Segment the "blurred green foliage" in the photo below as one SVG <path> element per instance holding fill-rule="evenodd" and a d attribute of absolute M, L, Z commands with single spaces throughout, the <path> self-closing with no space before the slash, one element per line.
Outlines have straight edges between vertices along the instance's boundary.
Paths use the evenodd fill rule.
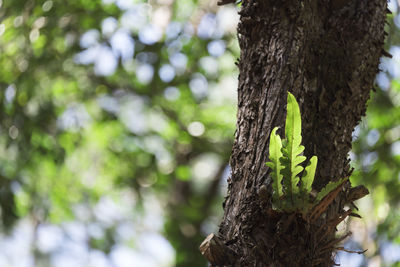
<path fill-rule="evenodd" d="M 159 230 L 175 248 L 175 266 L 205 266 L 205 261 L 196 248 L 208 233 L 215 230 L 222 212 L 221 203 L 225 191 L 223 182 L 229 172 L 228 163 L 235 128 L 237 68 L 234 64 L 239 53 L 235 32 L 237 18 L 234 6 L 217 8 L 214 1 L 201 0 L 117 1 L 95 1 L 77 0 L 65 2 L 57 1 L 0 1 L 0 199 L 2 231 L 6 232 L 19 220 L 29 219 L 36 225 L 56 224 L 61 225 L 66 222 L 83 221 L 89 225 L 98 223 L 98 206 L 110 199 L 131 212 L 130 220 L 136 222 L 147 214 L 158 213 L 163 227 Z M 400 119 L 400 82 L 397 75 L 388 77 L 391 85 L 374 93 L 367 116 L 358 133 L 354 151 L 354 164 L 357 170 L 352 179 L 357 183 L 365 183 L 371 190 L 375 213 L 373 218 L 366 216 L 365 220 L 376 220 L 377 232 L 372 233 L 377 240 L 399 241 L 399 219 Z M 87 242 L 90 249 L 110 253 L 118 242 L 118 226 L 125 221 L 116 219 L 101 225 L 102 235 L 91 235 Z M 392 15 L 388 46 L 396 46 L 399 42 Z M 51 257 L 51 252 L 44 252 L 36 249 L 35 258 Z M 125 245 L 135 248 L 139 246 L 139 238 L 134 238 Z M 156 198 L 162 211 L 153 209 L 151 198 Z"/>
<path fill-rule="evenodd" d="M 2 111 L 0 115 L 0 150 L 1 216 L 4 231 L 10 228 L 18 218 L 32 218 L 37 224 L 56 223 L 79 220 L 76 209 L 83 205 L 90 211 L 106 196 L 118 201 L 128 188 L 135 200 L 130 209 L 139 215 L 154 212 L 145 208 L 148 195 L 158 196 L 164 209 L 164 234 L 176 250 L 176 265 L 205 266 L 205 261 L 198 253 L 197 246 L 213 223 L 204 228 L 209 220 L 221 212 L 214 204 L 221 203 L 220 180 L 227 166 L 235 125 L 235 82 L 237 71 L 234 62 L 238 54 L 233 27 L 227 28 L 214 12 L 218 10 L 206 1 L 158 1 L 151 5 L 143 1 L 35 1 L 1 1 L 0 53 L 0 103 Z M 103 227 L 107 238 L 91 238 L 88 245 L 94 249 L 110 252 L 115 244 L 115 226 Z M 198 27 L 202 27 L 203 36 L 196 36 Z M 234 14 L 236 10 L 232 7 L 224 10 Z"/>
<path fill-rule="evenodd" d="M 399 14 L 395 12 L 388 16 L 388 23 L 386 30 L 389 34 L 384 48 L 392 54 L 392 58 L 382 57 L 380 66 L 381 72 L 377 77 L 377 86 L 375 92 L 371 92 L 371 98 L 369 102 L 366 116 L 354 132 L 353 152 L 351 154 L 352 163 L 355 170 L 351 178 L 354 184 L 365 184 L 370 190 L 370 198 L 361 203 L 361 210 L 368 233 L 364 240 L 363 248 L 368 248 L 367 256 L 371 258 L 382 253 L 380 246 L 389 241 L 400 244 L 400 213 L 399 209 L 400 205 L 400 78 L 399 73 L 400 53 Z M 397 266 L 394 262 L 400 263 L 400 257 L 396 256 L 392 262 L 382 262 L 382 266 Z M 372 241 L 376 245 L 371 245 Z"/>

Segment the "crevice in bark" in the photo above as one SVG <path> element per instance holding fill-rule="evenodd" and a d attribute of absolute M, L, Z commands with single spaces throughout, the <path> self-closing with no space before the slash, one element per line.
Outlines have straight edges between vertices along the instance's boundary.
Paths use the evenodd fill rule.
<path fill-rule="evenodd" d="M 350 186 L 348 182 L 314 224 L 307 223 L 296 215 L 278 214 L 272 211 L 269 199 L 271 188 L 266 163 L 268 154 L 268 138 L 273 127 L 280 126 L 282 131 L 284 125 L 286 96 L 288 90 L 295 95 L 300 106 L 303 126 L 302 135 L 307 157 L 317 154 L 319 161 L 313 188 L 319 190 L 330 181 L 340 179 L 350 174 L 348 155 L 351 145 L 352 131 L 365 113 L 366 105 L 376 74 L 384 40 L 384 26 L 386 15 L 386 0 L 306 0 L 300 1 L 288 0 L 282 1 L 248 0 L 242 2 L 238 32 L 241 54 L 238 66 L 239 71 L 237 129 L 230 162 L 232 171 L 228 186 L 228 196 L 224 204 L 225 213 L 221 223 L 218 238 L 235 256 L 235 263 L 226 262 L 227 266 L 332 266 L 332 252 L 336 246 L 335 227 L 327 227 L 332 220 L 340 222 L 344 213 L 343 209 Z M 265 197 L 258 197 L 261 189 Z"/>

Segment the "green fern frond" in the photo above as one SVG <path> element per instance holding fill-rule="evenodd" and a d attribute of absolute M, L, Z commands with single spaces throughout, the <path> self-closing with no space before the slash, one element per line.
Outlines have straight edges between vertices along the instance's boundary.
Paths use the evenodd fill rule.
<path fill-rule="evenodd" d="M 301 145 L 301 118 L 300 111 L 299 107 L 295 98 L 292 94 L 288 92 L 287 103 L 287 112 L 285 128 L 286 145 L 282 150 L 283 155 L 281 162 L 284 167 L 281 173 L 283 174 L 283 190 L 284 194 L 288 196 L 288 198 L 292 203 L 293 206 L 297 201 L 294 197 L 299 194 L 299 189 L 298 184 L 300 180 L 298 174 L 302 172 L 303 168 L 300 164 L 306 160 L 306 157 L 300 155 L 304 150 L 304 146 Z"/>
<path fill-rule="evenodd" d="M 300 186 L 300 191 L 304 198 L 304 202 L 308 202 L 308 193 L 311 192 L 312 188 L 312 184 L 314 180 L 317 164 L 318 160 L 317 156 L 313 156 L 309 161 L 302 176 Z"/>
<path fill-rule="evenodd" d="M 331 192 L 334 190 L 345 181 L 349 178 L 347 177 L 344 178 L 337 181 L 332 181 L 327 184 L 319 193 L 318 191 L 315 201 L 315 203 L 318 203 L 326 196 Z"/>
<path fill-rule="evenodd" d="M 280 198 L 283 194 L 282 187 L 282 179 L 283 175 L 280 173 L 282 168 L 283 168 L 279 160 L 282 156 L 281 148 L 282 150 L 282 144 L 280 136 L 276 134 L 278 127 L 275 127 L 272 131 L 270 137 L 269 152 L 269 156 L 270 162 L 267 162 L 266 165 L 271 168 L 272 172 L 271 174 L 273 181 L 273 192 L 272 196 L 274 204 L 279 208 L 281 207 L 280 202 Z"/>
<path fill-rule="evenodd" d="M 302 154 L 305 148 L 301 144 L 302 139 L 301 132 L 301 118 L 299 106 L 294 96 L 288 92 L 287 103 L 287 111 L 285 127 L 285 137 L 284 141 L 276 132 L 278 128 L 276 126 L 272 131 L 270 136 L 269 153 L 269 157 L 270 161 L 265 164 L 271 168 L 272 184 L 273 189 L 272 198 L 273 209 L 286 212 L 300 212 L 304 215 L 307 215 L 311 208 L 321 202 L 323 198 L 336 189 L 347 179 L 347 177 L 334 182 L 329 182 L 321 191 L 317 193 L 315 200 L 311 202 L 310 195 L 315 176 L 318 159 L 315 155 L 312 157 L 305 168 L 301 165 L 306 159 Z M 299 174 L 304 170 L 300 180 Z"/>

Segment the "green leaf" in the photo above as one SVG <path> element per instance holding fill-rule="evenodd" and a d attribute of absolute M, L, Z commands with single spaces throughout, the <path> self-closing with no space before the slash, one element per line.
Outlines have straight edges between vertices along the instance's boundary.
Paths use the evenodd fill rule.
<path fill-rule="evenodd" d="M 280 136 L 276 134 L 278 127 L 275 127 L 272 131 L 270 136 L 269 153 L 269 157 L 270 161 L 265 164 L 273 170 L 271 174 L 273 181 L 273 192 L 272 199 L 273 197 L 273 202 L 279 209 L 280 205 L 280 198 L 283 194 L 282 187 L 282 181 L 283 175 L 280 173 L 282 168 L 283 168 L 279 160 L 282 156 L 281 147 L 282 149 L 282 144 Z"/>
<path fill-rule="evenodd" d="M 313 156 L 309 161 L 302 176 L 300 186 L 300 190 L 303 196 L 307 198 L 303 200 L 308 201 L 308 194 L 311 192 L 312 188 L 312 184 L 314 180 L 317 163 L 318 159 L 317 156 Z"/>
<path fill-rule="evenodd" d="M 189 166 L 183 165 L 181 165 L 177 167 L 175 171 L 176 175 L 177 178 L 182 181 L 188 181 L 190 178 L 191 174 L 191 170 Z"/>
<path fill-rule="evenodd" d="M 283 174 L 283 191 L 284 193 L 292 203 L 292 205 L 298 204 L 295 196 L 297 196 L 299 192 L 298 184 L 300 179 L 299 180 L 298 174 L 302 172 L 304 168 L 298 164 L 300 164 L 305 161 L 306 157 L 300 155 L 304 150 L 304 146 L 301 145 L 301 119 L 300 110 L 297 102 L 295 98 L 292 94 L 288 92 L 287 103 L 287 112 L 285 128 L 286 144 L 282 150 L 283 156 L 280 162 L 284 165 L 284 169 L 280 172 Z"/>
<path fill-rule="evenodd" d="M 345 181 L 348 179 L 348 176 L 337 181 L 332 181 L 327 184 L 319 193 L 318 191 L 316 198 L 315 203 L 319 203 L 324 197 L 334 190 L 339 186 Z"/>

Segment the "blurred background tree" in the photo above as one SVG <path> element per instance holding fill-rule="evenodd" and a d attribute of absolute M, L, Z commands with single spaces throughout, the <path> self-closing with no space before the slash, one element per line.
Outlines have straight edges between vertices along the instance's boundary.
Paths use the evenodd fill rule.
<path fill-rule="evenodd" d="M 235 62 L 239 54 L 236 38 L 237 8 L 233 5 L 218 8 L 212 0 L 106 0 L 98 1 L 76 0 L 66 2 L 30 0 L 0 1 L 0 205 L 1 209 L 0 266 L 207 266 L 197 247 L 207 234 L 215 230 L 222 215 L 222 204 L 229 170 L 228 162 L 235 128 L 237 73 Z M 375 214 L 346 224 L 355 234 L 345 245 L 352 249 L 368 249 L 365 255 L 339 254 L 337 261 L 344 266 L 400 266 L 400 210 L 400 50 L 399 17 L 396 2 L 391 1 L 388 6 L 394 14 L 388 16 L 388 35 L 387 48 L 394 58 L 383 58 L 376 93 L 372 94 L 367 117 L 354 134 L 354 150 L 351 156 L 356 170 L 352 178 L 353 183 L 365 183 L 373 193 L 359 205 L 363 214 Z"/>

